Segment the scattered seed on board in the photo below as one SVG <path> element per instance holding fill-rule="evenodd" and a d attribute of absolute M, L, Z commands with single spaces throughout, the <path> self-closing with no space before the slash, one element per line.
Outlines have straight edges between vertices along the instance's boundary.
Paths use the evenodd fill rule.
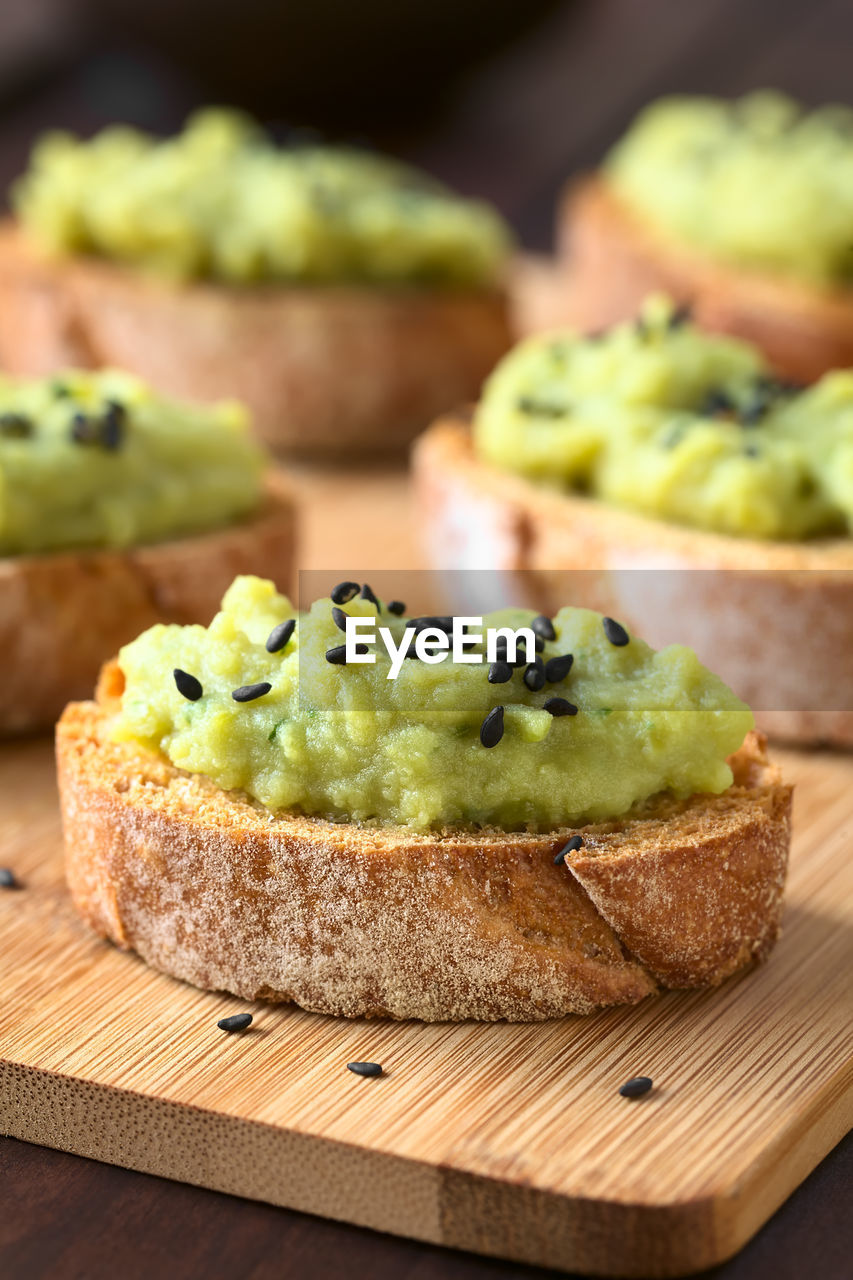
<path fill-rule="evenodd" d="M 223 1018 L 217 1022 L 217 1027 L 227 1032 L 233 1032 L 245 1030 L 253 1021 L 253 1015 L 249 1013 L 240 1013 Z"/>
<path fill-rule="evenodd" d="M 395 600 L 389 602 L 386 607 L 388 612 L 394 615 L 399 616 L 403 615 L 406 609 L 405 602 Z"/>
<path fill-rule="evenodd" d="M 602 620 L 603 628 L 608 641 L 614 646 L 619 647 L 628 645 L 630 637 L 624 627 L 613 619 L 605 616 Z"/>
<path fill-rule="evenodd" d="M 341 605 L 350 601 L 359 592 L 360 584 L 349 581 L 344 581 L 337 584 L 332 590 L 330 594 L 333 603 L 337 605 Z"/>
<path fill-rule="evenodd" d="M 347 1069 L 358 1076 L 367 1077 L 377 1077 L 383 1075 L 383 1068 L 380 1064 L 372 1062 L 362 1062 L 357 1061 L 347 1063 Z"/>
<path fill-rule="evenodd" d="M 553 860 L 555 865 L 559 865 L 563 863 L 567 854 L 576 851 L 584 845 L 583 838 L 579 835 L 575 835 L 558 851 Z"/>
<path fill-rule="evenodd" d="M 563 698 L 555 696 L 546 700 L 543 709 L 555 717 L 570 716 L 578 715 L 578 707 L 574 704 Z"/>
<path fill-rule="evenodd" d="M 346 665 L 346 645 L 342 645 L 331 648 L 325 652 L 326 661 L 334 665 Z M 355 653 L 361 655 L 366 655 L 369 651 L 367 644 L 356 644 L 355 649 Z"/>
<path fill-rule="evenodd" d="M 0 870 L 0 888 L 11 889 L 15 889 L 19 887 L 19 883 L 14 873 L 10 868 L 2 867 Z"/>
<path fill-rule="evenodd" d="M 362 587 L 360 595 L 361 598 L 370 602 L 375 606 L 377 612 L 381 612 L 381 607 L 380 602 L 372 590 L 369 584 L 365 583 Z"/>
<path fill-rule="evenodd" d="M 490 664 L 488 672 L 488 682 L 492 684 L 499 684 L 508 682 L 511 678 L 513 673 L 513 669 L 506 661 L 498 660 Z"/>
<path fill-rule="evenodd" d="M 480 729 L 480 740 L 482 745 L 487 748 L 492 748 L 500 742 L 504 732 L 504 705 L 498 705 L 490 711 L 484 719 Z"/>
<path fill-rule="evenodd" d="M 530 690 L 534 692 L 541 690 L 545 683 L 545 673 L 544 666 L 541 659 L 537 659 L 534 663 L 528 664 L 524 671 L 523 680 L 526 687 Z"/>
<path fill-rule="evenodd" d="M 574 658 L 572 653 L 556 656 L 548 660 L 545 665 L 545 674 L 546 680 L 550 683 L 556 683 L 563 680 L 568 674 L 573 664 Z"/>
<path fill-rule="evenodd" d="M 556 638 L 556 633 L 551 619 L 544 615 L 539 615 L 531 622 L 531 627 L 535 634 L 547 641 L 554 641 Z"/>
<path fill-rule="evenodd" d="M 619 1094 L 626 1098 L 632 1099 L 641 1097 L 650 1091 L 653 1086 L 653 1082 L 651 1078 L 644 1076 L 639 1076 L 630 1079 L 620 1087 Z"/>
<path fill-rule="evenodd" d="M 243 703 L 252 701 L 264 696 L 269 693 L 272 687 L 271 683 L 265 681 L 240 687 L 232 691 L 232 697 L 234 701 Z"/>
<path fill-rule="evenodd" d="M 349 616 L 344 610 L 338 607 L 332 607 L 332 618 L 335 624 L 341 632 L 346 632 L 346 621 Z"/>
<path fill-rule="evenodd" d="M 270 634 L 266 642 L 266 648 L 268 652 L 273 653 L 281 651 L 288 643 L 294 633 L 296 625 L 296 620 L 292 618 L 283 622 L 274 628 Z"/>
<path fill-rule="evenodd" d="M 199 700 L 203 694 L 203 689 L 200 681 L 194 676 L 180 669 L 173 669 L 173 675 L 176 686 L 181 695 L 188 700 L 193 701 Z"/>

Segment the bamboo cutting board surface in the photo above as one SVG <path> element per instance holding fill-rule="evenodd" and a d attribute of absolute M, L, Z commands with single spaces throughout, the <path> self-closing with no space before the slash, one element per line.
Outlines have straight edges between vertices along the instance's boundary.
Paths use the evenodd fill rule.
<path fill-rule="evenodd" d="M 853 1116 L 853 1013 L 849 975 L 853 949 L 853 760 L 842 756 L 783 754 L 786 771 L 797 784 L 794 851 L 784 935 L 769 963 L 711 993 L 672 993 L 631 1008 L 537 1025 L 428 1025 L 337 1021 L 286 1007 L 255 1006 L 252 1030 L 229 1037 L 216 1028 L 216 1019 L 247 1007 L 233 998 L 202 993 L 156 973 L 88 933 L 65 897 L 50 743 L 32 740 L 0 749 L 0 863 L 14 867 L 24 887 L 1 892 L 0 1128 L 10 1135 L 122 1165 L 415 1238 L 563 1269 L 606 1274 L 667 1276 L 707 1267 L 736 1251 L 843 1135 Z M 651 1074 L 657 1087 L 641 1101 L 627 1102 L 616 1091 L 626 1077 Z M 344 1068 L 351 1059 L 383 1062 L 386 1077 L 362 1080 Z"/>

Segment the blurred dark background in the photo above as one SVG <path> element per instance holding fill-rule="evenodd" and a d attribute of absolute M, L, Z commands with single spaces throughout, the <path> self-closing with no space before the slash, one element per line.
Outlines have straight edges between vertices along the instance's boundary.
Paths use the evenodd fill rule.
<path fill-rule="evenodd" d="M 507 214 L 528 247 L 548 248 L 555 197 L 568 172 L 593 163 L 645 101 L 665 91 L 706 91 L 728 95 L 765 85 L 782 87 L 809 102 L 853 100 L 849 58 L 853 44 L 852 0 L 0 0 L 0 187 L 23 168 L 33 138 L 46 127 L 63 126 L 85 134 L 118 119 L 160 132 L 171 132 L 193 106 L 209 102 L 242 105 L 278 131 L 312 126 L 328 137 L 375 145 L 421 164 L 466 193 L 489 197 Z"/>

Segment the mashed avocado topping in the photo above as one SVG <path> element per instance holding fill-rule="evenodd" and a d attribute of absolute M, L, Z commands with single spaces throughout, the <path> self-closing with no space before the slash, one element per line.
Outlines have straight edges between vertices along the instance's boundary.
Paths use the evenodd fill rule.
<path fill-rule="evenodd" d="M 408 283 L 436 286 L 489 286 L 497 283 L 508 248 L 508 231 L 498 215 L 487 205 L 457 197 L 431 178 L 392 159 L 346 147 L 280 147 L 248 118 L 236 112 L 209 109 L 190 117 L 182 133 L 163 142 L 123 125 L 108 128 L 88 142 L 66 133 L 49 134 L 35 147 L 29 170 L 15 185 L 12 201 L 21 220 L 38 246 L 54 254 L 95 254 L 179 280 L 206 278 L 238 284 L 270 281 Z"/>
<path fill-rule="evenodd" d="M 849 284 L 853 277 L 853 109 L 835 105 L 807 111 L 783 94 L 762 90 L 734 102 L 696 97 L 669 97 L 646 107 L 608 157 L 603 168 L 609 184 L 625 201 L 662 230 L 724 262 L 805 279 L 819 285 Z"/>
<path fill-rule="evenodd" d="M 389 679 L 390 660 L 377 642 L 375 664 L 343 664 L 333 656 L 344 640 L 327 597 L 299 616 L 268 580 L 236 578 L 211 626 L 155 626 L 121 650 L 119 661 L 127 683 L 113 735 L 163 754 L 177 767 L 206 775 L 223 789 L 241 789 L 271 809 L 297 810 L 338 820 L 402 824 L 419 829 L 464 823 L 540 829 L 616 816 L 664 789 L 678 796 L 726 790 L 733 778 L 725 757 L 738 748 L 754 721 L 746 706 L 684 646 L 657 651 L 590 610 L 561 609 L 538 647 L 547 678 L 532 680 L 521 667 L 492 684 L 486 664 L 403 660 L 397 679 Z M 530 626 L 530 611 L 508 609 L 484 618 L 484 626 Z M 413 621 L 379 604 L 379 621 L 400 638 Z M 378 607 L 363 594 L 347 600 L 342 608 L 349 615 L 376 617 Z M 500 708 L 503 734 L 487 736 L 486 723 Z M 295 619 L 292 635 L 281 624 Z M 571 653 L 574 661 L 550 662 Z M 562 705 L 544 709 L 557 696 Z"/>
<path fill-rule="evenodd" d="M 737 536 L 785 540 L 849 534 L 853 531 L 853 372 L 832 372 L 804 390 L 774 378 L 755 349 L 735 339 L 704 333 L 691 324 L 687 313 L 659 296 L 647 300 L 637 321 L 618 326 L 604 334 L 583 337 L 569 332 L 536 336 L 522 343 L 501 362 L 487 383 L 475 419 L 475 447 L 484 460 L 535 480 L 674 522 Z"/>
<path fill-rule="evenodd" d="M 115 369 L 96 372 L 70 371 L 49 379 L 17 380 L 0 376 L 0 555 L 78 548 L 120 548 L 194 533 L 226 525 L 259 506 L 265 457 L 250 435 L 247 415 L 239 404 L 226 402 L 204 408 L 161 399 L 141 381 Z"/>

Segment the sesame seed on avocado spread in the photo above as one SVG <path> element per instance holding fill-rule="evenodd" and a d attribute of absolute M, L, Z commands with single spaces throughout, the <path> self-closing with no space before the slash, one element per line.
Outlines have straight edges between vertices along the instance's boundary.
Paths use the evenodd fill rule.
<path fill-rule="evenodd" d="M 808 389 L 775 378 L 757 350 L 742 341 L 701 331 L 691 323 L 688 312 L 657 295 L 647 300 L 637 319 L 600 334 L 584 336 L 569 331 L 533 336 L 507 355 L 487 381 L 474 421 L 474 446 L 483 460 L 536 481 L 679 524 L 736 536 L 786 541 L 850 534 L 853 529 L 853 371 L 830 372 Z"/>
<path fill-rule="evenodd" d="M 432 178 L 388 157 L 344 146 L 279 146 L 244 114 L 209 108 L 190 117 L 182 133 L 162 141 L 126 126 L 109 127 L 88 142 L 67 133 L 50 133 L 35 147 L 29 168 L 13 189 L 14 209 L 32 240 L 49 254 L 93 254 L 177 280 L 210 279 L 235 285 L 272 282 L 401 284 L 455 287 L 491 287 L 498 283 L 509 247 L 509 229 L 488 205 L 456 196 Z"/>
<path fill-rule="evenodd" d="M 0 553 L 5 556 L 82 548 L 124 548 L 190 535 L 225 526 L 253 512 L 261 503 L 265 456 L 250 435 L 247 412 L 233 401 L 199 407 L 162 398 L 138 379 L 116 369 L 97 372 L 68 371 L 51 378 L 22 380 L 0 376 Z"/>
<path fill-rule="evenodd" d="M 126 684 L 113 736 L 163 754 L 178 768 L 208 776 L 223 789 L 241 789 L 272 810 L 295 810 L 339 820 L 399 824 L 418 829 L 467 824 L 539 829 L 614 817 L 663 790 L 684 798 L 697 792 L 722 793 L 733 781 L 726 757 L 738 748 L 754 721 L 748 708 L 684 646 L 657 651 L 593 611 L 564 608 L 552 619 L 553 640 L 538 619 L 538 655 L 547 674 L 544 686 L 529 688 L 524 664 L 496 686 L 487 663 L 402 661 L 397 679 L 389 679 L 390 659 L 377 641 L 375 664 L 331 661 L 344 636 L 332 612 L 335 592 L 300 615 L 268 580 L 236 578 L 211 626 L 155 626 L 123 648 L 118 659 Z M 406 627 L 422 625 L 359 593 L 340 606 L 347 614 L 376 620 L 401 641 Z M 484 617 L 484 626 L 532 626 L 531 611 L 510 609 Z M 446 630 L 452 619 L 428 619 Z M 551 661 L 571 652 L 572 663 Z"/>
<path fill-rule="evenodd" d="M 781 93 L 764 90 L 731 102 L 705 97 L 669 97 L 645 108 L 607 158 L 603 170 L 609 187 L 650 224 L 719 261 L 781 275 L 800 278 L 819 286 L 849 285 L 853 278 L 853 108 L 833 104 L 809 111 Z"/>

